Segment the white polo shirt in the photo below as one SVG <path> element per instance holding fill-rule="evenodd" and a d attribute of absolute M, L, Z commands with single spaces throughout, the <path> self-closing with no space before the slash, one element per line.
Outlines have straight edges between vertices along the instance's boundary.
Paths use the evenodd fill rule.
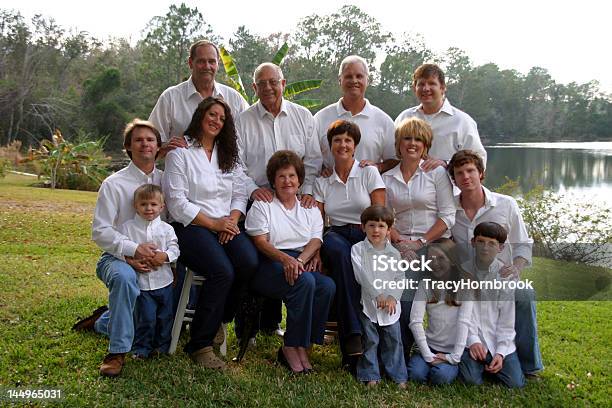
<path fill-rule="evenodd" d="M 305 169 L 305 178 L 301 190 L 304 194 L 312 194 L 314 181 L 321 169 L 322 157 L 315 131 L 315 123 L 311 113 L 304 107 L 283 99 L 280 113 L 275 117 L 263 107 L 260 101 L 255 104 L 240 114 L 236 122 L 236 127 L 238 131 L 238 142 L 241 160 L 245 166 L 245 173 L 248 177 L 247 184 L 247 193 L 250 197 L 253 191 L 260 187 L 270 187 L 266 174 L 266 167 L 269 159 L 277 150 L 290 150 L 296 153 L 303 161 Z"/>
<path fill-rule="evenodd" d="M 423 112 L 422 105 L 415 106 L 404 111 L 399 115 L 395 121 L 395 126 L 398 126 L 402 120 L 412 117 L 416 117 L 425 121 L 431 126 L 433 134 L 432 146 L 429 150 L 429 156 L 440 160 L 449 161 L 456 152 L 466 149 L 473 150 L 481 156 L 486 167 L 487 155 L 479 136 L 476 123 L 469 115 L 451 105 L 446 97 L 440 110 L 436 113 L 431 115 L 427 115 Z"/>
<path fill-rule="evenodd" d="M 254 236 L 269 234 L 269 241 L 271 245 L 278 249 L 301 251 L 313 238 L 322 241 L 323 223 L 321 213 L 317 207 L 309 208 L 302 207 L 296 196 L 294 207 L 290 210 L 285 208 L 278 198 L 274 197 L 273 202 L 255 201 L 247 214 L 245 225 L 246 230 L 249 235 Z"/>
<path fill-rule="evenodd" d="M 381 287 L 386 282 L 399 282 L 404 279 L 404 273 L 398 270 L 393 271 L 391 267 L 384 271 L 373 271 L 374 256 L 382 256 L 384 255 L 397 261 L 401 260 L 400 254 L 391 244 L 387 239 L 384 250 L 379 250 L 375 249 L 367 238 L 363 241 L 359 242 L 352 246 L 351 251 L 351 259 L 355 278 L 361 288 L 361 303 L 363 312 L 372 322 L 382 326 L 387 326 L 395 323 L 399 320 L 401 313 L 401 300 L 403 289 L 387 289 L 378 289 L 375 287 Z M 391 296 L 397 300 L 395 313 L 391 315 L 385 310 L 378 308 L 376 298 L 380 295 Z M 380 279 L 380 285 L 374 285 L 375 279 Z"/>
<path fill-rule="evenodd" d="M 473 311 L 473 301 L 459 299 L 460 306 L 451 306 L 445 303 L 445 292 L 441 291 L 437 303 L 429 303 L 430 296 L 431 290 L 427 290 L 424 281 L 421 281 L 415 296 L 410 314 L 410 322 L 409 326 L 414 336 L 415 341 L 423 358 L 427 362 L 432 362 L 435 356 L 430 349 L 445 353 L 448 363 L 455 365 L 459 364 L 466 345 L 468 333 Z M 424 328 L 425 314 L 427 314 L 427 329 Z"/>
<path fill-rule="evenodd" d="M 161 185 L 163 171 L 156 168 L 150 173 L 146 174 L 131 161 L 128 166 L 109 176 L 102 182 L 98 194 L 92 226 L 92 239 L 100 248 L 119 259 L 124 259 L 125 256 L 134 256 L 139 243 L 130 239 L 117 229 L 127 221 L 133 218 L 136 213 L 133 203 L 134 191 L 143 184 L 150 184 Z"/>
<path fill-rule="evenodd" d="M 421 238 L 428 232 L 438 219 L 442 220 L 449 229 L 441 236 L 450 238 L 450 228 L 454 225 L 456 209 L 453 194 L 453 187 L 444 167 L 438 167 L 428 172 L 423 171 L 420 165 L 424 162 L 421 159 L 421 163 L 409 181 L 405 183 L 400 164 L 382 175 L 386 188 L 387 206 L 394 210 L 396 221 L 394 225 L 401 235 L 408 236 L 412 241 Z"/>
<path fill-rule="evenodd" d="M 138 280 L 140 289 L 145 291 L 160 289 L 172 284 L 173 280 L 173 273 L 169 264 L 176 261 L 180 253 L 177 238 L 173 228 L 158 217 L 151 221 L 147 221 L 137 214 L 133 218 L 120 226 L 119 230 L 132 241 L 140 243 L 156 243 L 158 251 L 165 252 L 168 256 L 168 262 L 156 269 L 146 273 L 137 273 Z"/>
<path fill-rule="evenodd" d="M 325 107 L 315 114 L 316 129 L 324 162 L 324 167 L 333 168 L 334 162 L 327 137 L 327 130 L 334 121 L 341 119 L 353 122 L 359 126 L 361 137 L 360 141 L 355 150 L 355 159 L 359 161 L 364 160 L 371 160 L 375 162 L 381 162 L 388 159 L 396 159 L 395 142 L 395 128 L 392 119 L 381 109 L 373 105 L 366 99 L 364 109 L 355 115 L 345 109 L 341 98 L 338 102 Z"/>
<path fill-rule="evenodd" d="M 362 212 L 371 205 L 371 200 L 370 195 L 374 190 L 386 188 L 377 168 L 373 166 L 359 167 L 359 162 L 355 160 L 347 180 L 346 185 L 340 178 L 334 169 L 332 174 L 329 178 L 320 177 L 316 179 L 314 190 L 314 198 L 319 202 L 324 204 L 325 213 L 330 219 L 331 225 L 336 226 L 340 226 L 348 224 L 361 224 L 360 217 Z"/>
<path fill-rule="evenodd" d="M 183 135 L 188 126 L 197 107 L 204 99 L 196 89 L 190 76 L 186 81 L 166 89 L 160 96 L 149 117 L 149 121 L 151 121 L 159 131 L 161 135 L 162 142 L 168 141 L 171 137 Z M 235 90 L 222 84 L 215 82 L 212 96 L 217 97 L 221 97 L 229 106 L 234 119 L 249 106 L 245 99 Z"/>
<path fill-rule="evenodd" d="M 216 143 L 213 150 L 210 161 L 200 143 L 189 137 L 185 137 L 189 147 L 169 151 L 165 161 L 165 171 L 162 183 L 168 209 L 173 220 L 181 223 L 185 226 L 190 224 L 199 212 L 213 219 L 229 216 L 231 211 L 236 209 L 245 214 L 247 202 L 244 175 L 241 165 L 236 165 L 233 170 L 224 174 L 219 167 Z"/>
<path fill-rule="evenodd" d="M 471 251 L 471 240 L 474 235 L 474 230 L 477 225 L 483 222 L 495 222 L 501 225 L 508 234 L 507 243 L 497 257 L 501 261 L 506 265 L 511 265 L 515 257 L 523 257 L 530 265 L 532 261 L 532 247 L 533 241 L 529 236 L 517 203 L 513 197 L 493 192 L 482 186 L 485 197 L 485 204 L 477 212 L 473 220 L 469 220 L 460 204 L 460 194 L 454 197 L 456 209 L 455 223 L 451 230 L 453 238 L 465 255 Z"/>

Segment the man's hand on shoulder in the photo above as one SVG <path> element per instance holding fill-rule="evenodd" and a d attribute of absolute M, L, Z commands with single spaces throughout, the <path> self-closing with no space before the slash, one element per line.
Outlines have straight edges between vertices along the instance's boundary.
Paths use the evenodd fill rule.
<path fill-rule="evenodd" d="M 162 159 L 166 156 L 168 152 L 177 148 L 183 148 L 187 147 L 187 143 L 182 135 L 180 136 L 175 136 L 173 137 L 165 143 L 163 143 L 158 155 L 158 159 Z"/>

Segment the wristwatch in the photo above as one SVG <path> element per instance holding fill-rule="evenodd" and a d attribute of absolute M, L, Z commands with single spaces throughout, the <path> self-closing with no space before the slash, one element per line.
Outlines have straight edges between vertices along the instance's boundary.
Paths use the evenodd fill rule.
<path fill-rule="evenodd" d="M 428 240 L 424 238 L 420 238 L 417 240 L 421 243 L 422 247 L 426 246 L 428 241 L 426 241 Z"/>
<path fill-rule="evenodd" d="M 299 257 L 297 257 L 296 260 L 303 265 L 305 264 L 304 260 L 303 260 Z"/>

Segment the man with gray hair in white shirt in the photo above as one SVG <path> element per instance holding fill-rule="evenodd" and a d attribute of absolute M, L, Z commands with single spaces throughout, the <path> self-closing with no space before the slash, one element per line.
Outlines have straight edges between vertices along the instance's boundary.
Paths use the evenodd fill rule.
<path fill-rule="evenodd" d="M 364 96 L 369 83 L 369 71 L 367 63 L 361 56 L 352 55 L 344 58 L 339 67 L 338 80 L 343 95 L 338 102 L 325 107 L 315 114 L 317 133 L 324 162 L 324 171 L 322 175 L 327 176 L 331 174 L 334 164 L 327 137 L 327 131 L 330 125 L 340 119 L 354 122 L 360 129 L 361 139 L 355 151 L 355 159 L 359 161 L 361 167 L 368 165 L 375 165 L 381 173 L 395 166 L 398 162 L 395 150 L 394 125 L 392 119 L 381 109 L 371 104 Z"/>
<path fill-rule="evenodd" d="M 412 89 L 421 104 L 403 111 L 395 120 L 396 127 L 406 118 L 417 117 L 425 121 L 431 126 L 433 133 L 432 147 L 429 149 L 428 158 L 422 167 L 426 172 L 441 165 L 445 166 L 454 154 L 460 150 L 472 150 L 478 153 L 483 159 L 485 166 L 487 155 L 481 142 L 476 123 L 468 114 L 451 105 L 445 94 L 446 88 L 444 72 L 436 64 L 423 64 L 416 69 L 413 75 Z"/>
<path fill-rule="evenodd" d="M 162 171 L 155 167 L 155 161 L 161 145 L 161 136 L 151 122 L 135 119 L 126 126 L 124 133 L 124 147 L 131 160 L 128 166 L 105 179 L 99 189 L 92 227 L 92 239 L 104 252 L 97 265 L 96 274 L 109 289 L 108 306 L 99 308 L 90 316 L 73 325 L 73 330 L 82 331 L 93 331 L 108 336 L 110 340 L 108 352 L 100 368 L 100 375 L 116 378 L 121 372 L 125 361 L 125 354 L 131 350 L 134 337 L 134 308 L 140 292 L 136 271 L 147 273 L 160 266 L 154 259 L 157 248 L 157 244 L 150 242 L 135 242 L 120 232 L 120 226 L 129 220 L 133 219 L 136 213 L 133 203 L 134 191 L 143 184 L 161 185 Z"/>
<path fill-rule="evenodd" d="M 240 155 L 247 177 L 247 193 L 251 200 L 272 202 L 273 194 L 266 175 L 266 166 L 269 159 L 277 150 L 292 150 L 303 160 L 305 168 L 305 178 L 301 191 L 301 205 L 310 208 L 316 205 L 311 193 L 314 181 L 321 169 L 322 161 L 321 152 L 315 130 L 315 123 L 312 115 L 306 108 L 282 98 L 286 83 L 280 66 L 267 62 L 259 65 L 255 70 L 253 77 L 253 87 L 259 100 L 253 105 L 239 115 L 236 122 Z"/>
<path fill-rule="evenodd" d="M 206 40 L 199 40 L 191 45 L 188 61 L 191 74 L 187 80 L 177 85 L 167 88 L 160 96 L 150 115 L 149 119 L 160 132 L 163 144 L 159 154 L 160 159 L 165 157 L 166 153 L 174 148 L 187 146 L 183 134 L 191 121 L 193 114 L 199 103 L 210 96 L 221 97 L 230 106 L 233 116 L 236 117 L 249 106 L 247 102 L 236 90 L 215 81 L 215 77 L 218 70 L 220 56 L 218 47 L 213 43 Z"/>

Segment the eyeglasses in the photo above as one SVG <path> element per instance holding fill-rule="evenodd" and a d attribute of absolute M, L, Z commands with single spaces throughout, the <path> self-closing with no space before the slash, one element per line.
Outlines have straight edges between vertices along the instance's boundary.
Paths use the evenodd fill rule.
<path fill-rule="evenodd" d="M 266 86 L 266 85 L 270 85 L 270 87 L 277 87 L 282 81 L 282 79 L 272 79 L 268 80 L 262 80 L 255 82 L 256 86 L 262 88 Z"/>

